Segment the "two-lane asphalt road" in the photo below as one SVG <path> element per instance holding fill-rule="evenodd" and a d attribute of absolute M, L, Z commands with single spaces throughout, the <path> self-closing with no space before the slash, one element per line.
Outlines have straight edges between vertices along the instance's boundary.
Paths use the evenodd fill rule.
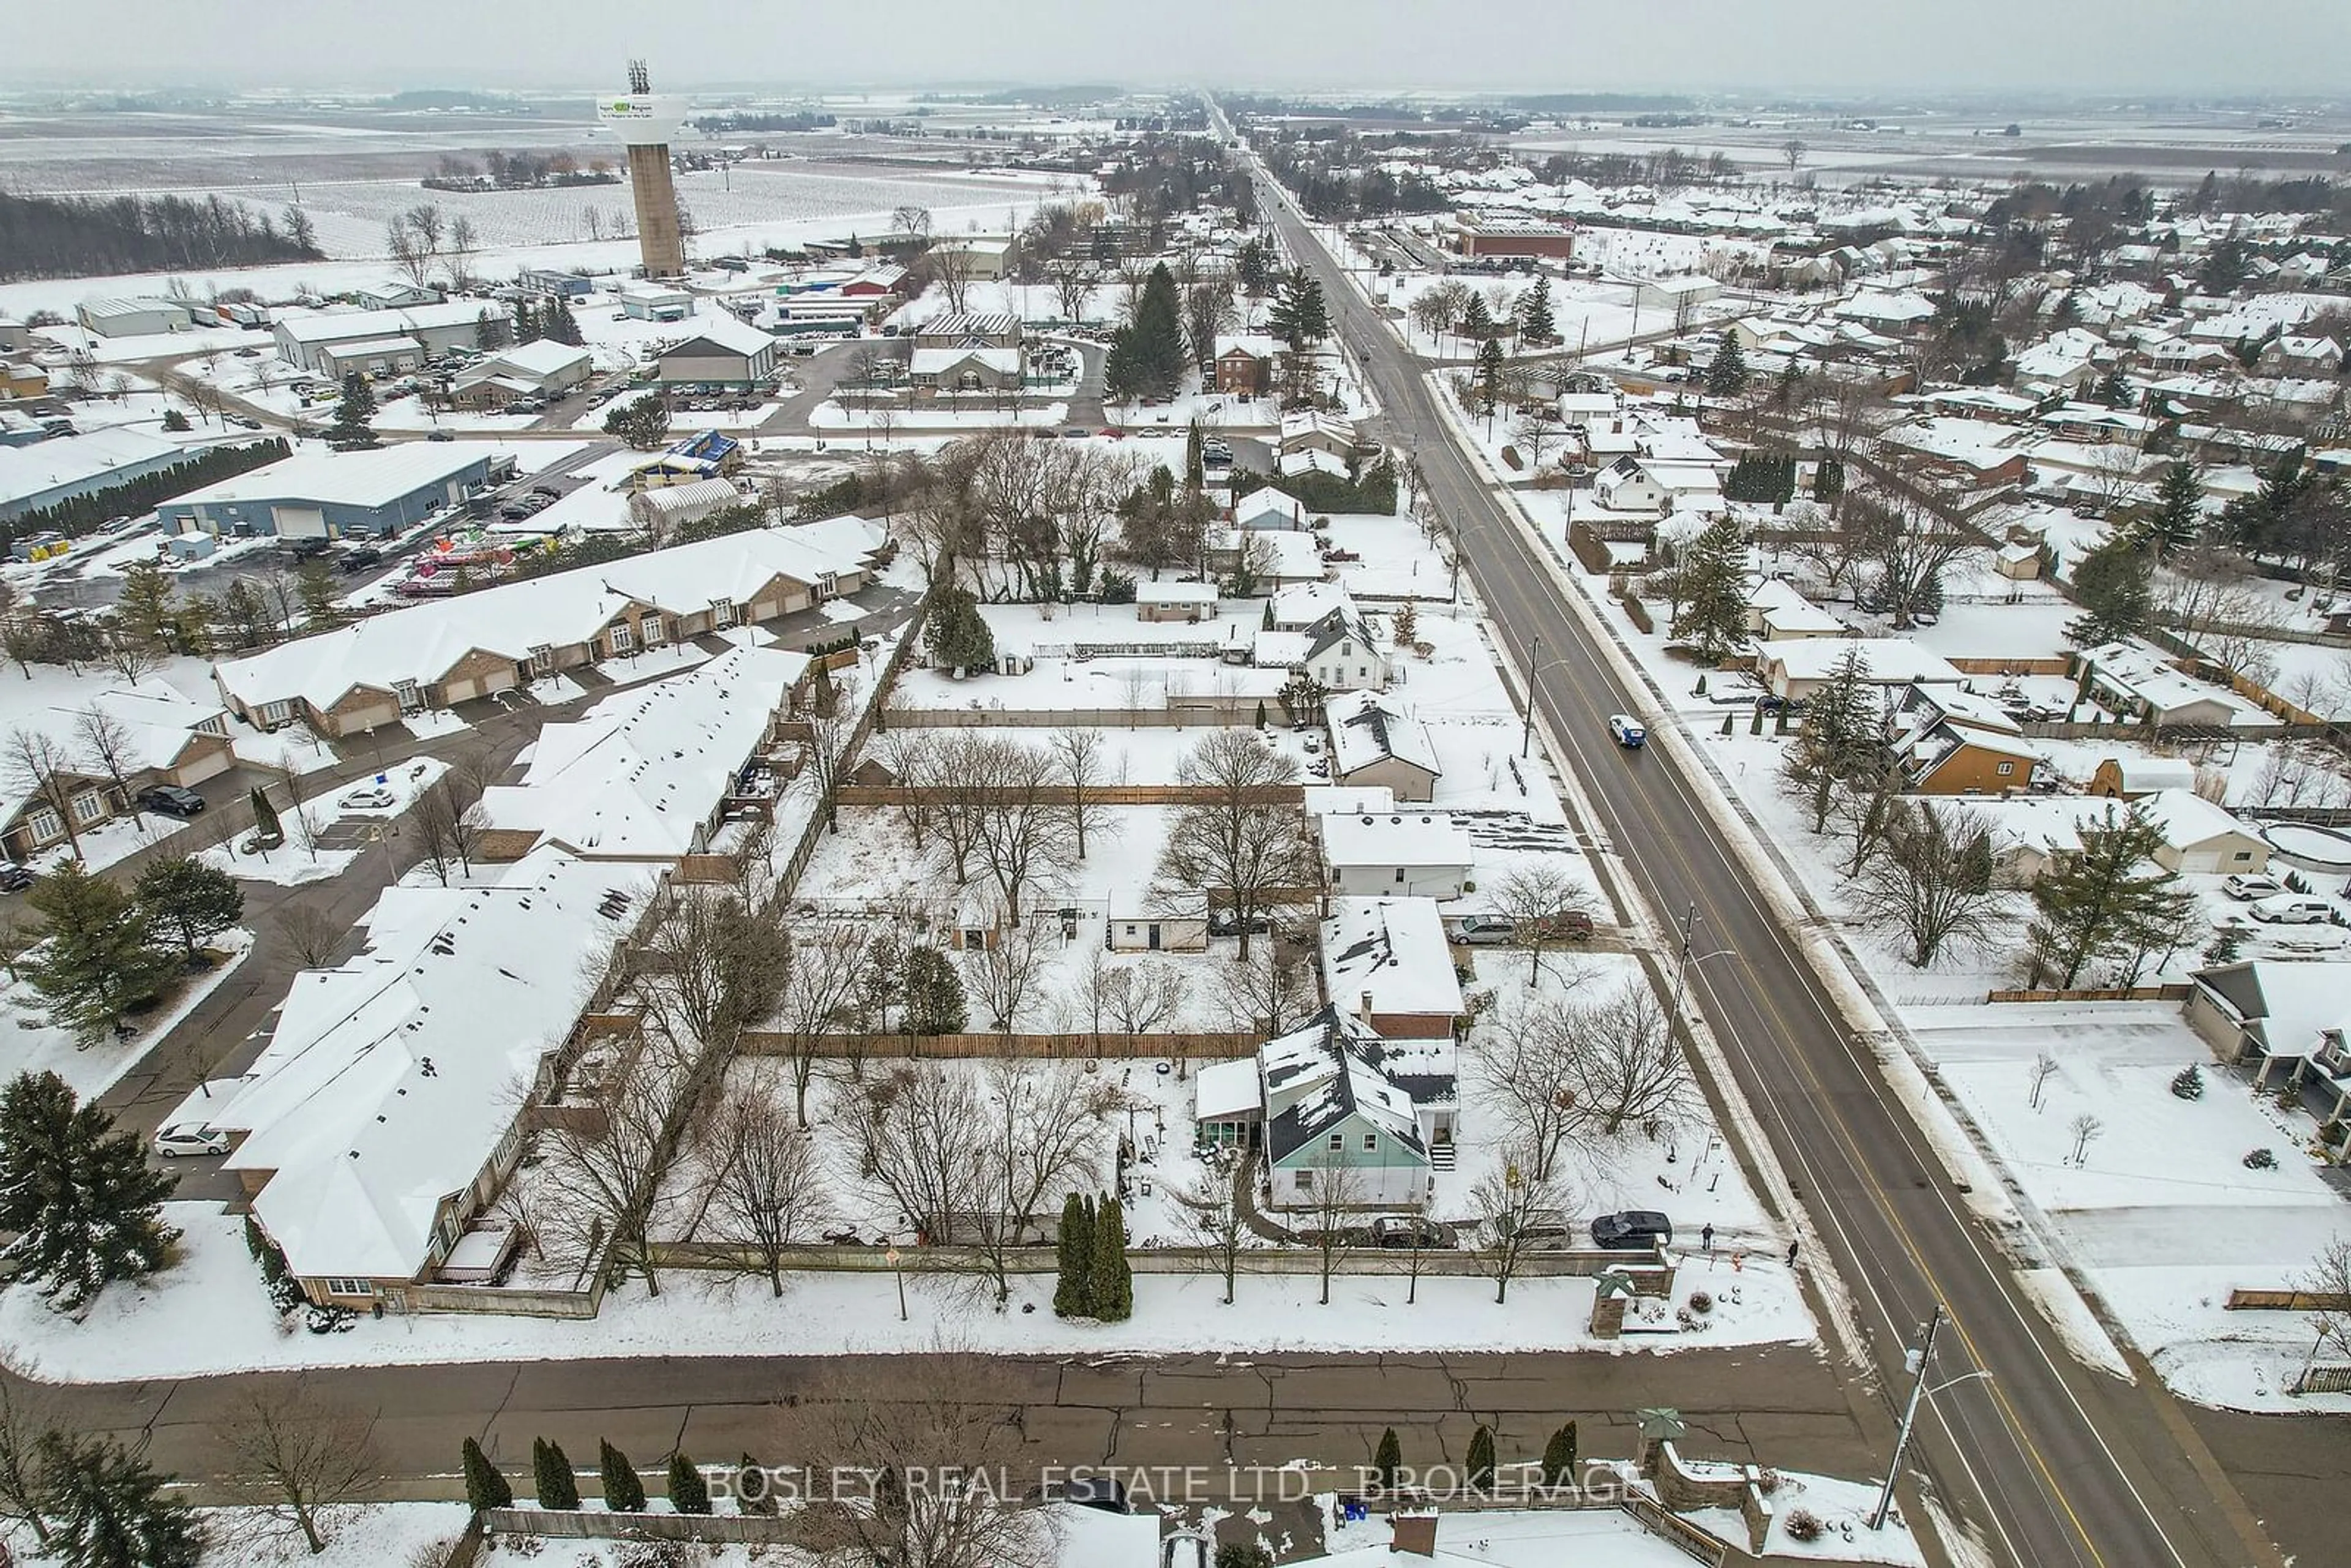
<path fill-rule="evenodd" d="M 1647 909 L 1672 921 L 1695 908 L 1700 935 L 1689 987 L 1811 1223 L 1805 1246 L 1828 1254 L 1846 1285 L 1888 1406 L 1907 1391 L 1903 1354 L 1938 1301 L 1949 1313 L 1931 1376 L 1945 1386 L 1923 1413 L 1914 1451 L 1938 1498 L 2000 1562 L 2036 1568 L 2190 1568 L 2282 1562 L 2174 1402 L 2150 1374 L 2130 1385 L 2082 1367 L 2036 1312 L 1844 1018 L 1797 937 L 1783 928 L 1709 810 L 1708 780 L 1687 777 L 1668 747 L 1623 753 L 1606 737 L 1607 714 L 1642 711 L 1552 574 L 1551 564 L 1446 429 L 1422 371 L 1347 281 L 1286 195 L 1259 169 L 1259 210 L 1272 217 L 1290 257 L 1321 277 L 1335 327 L 1368 374 L 1395 444 L 1410 444 L 1501 640 L 1523 673 L 1534 659 L 1538 706 Z"/>

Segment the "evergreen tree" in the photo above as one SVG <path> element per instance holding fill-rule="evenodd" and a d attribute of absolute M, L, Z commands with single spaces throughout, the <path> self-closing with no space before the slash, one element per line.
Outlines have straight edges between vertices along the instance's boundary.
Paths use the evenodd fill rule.
<path fill-rule="evenodd" d="M 2195 894 L 2179 887 L 2178 874 L 2158 866 L 2153 858 L 2164 843 L 2162 832 L 2141 807 L 2134 804 L 2127 812 L 2079 826 L 2080 852 L 2056 860 L 2033 883 L 2030 892 L 2034 913 L 2027 932 L 2032 986 L 2053 977 L 2058 989 L 2071 989 L 2092 964 L 2131 960 L 2169 944 L 2195 903 Z"/>
<path fill-rule="evenodd" d="M 202 942 L 235 924 L 244 912 L 243 895 L 235 879 L 228 872 L 189 856 L 169 856 L 149 862 L 135 882 L 135 897 L 155 925 L 178 936 L 191 967 L 196 964 Z"/>
<path fill-rule="evenodd" d="M 1480 343 L 1476 359 L 1475 387 L 1479 413 L 1490 416 L 1502 400 L 1502 382 L 1504 371 L 1504 358 L 1499 340 L 1489 337 Z"/>
<path fill-rule="evenodd" d="M 1061 1318 L 1075 1318 L 1091 1316 L 1091 1291 L 1093 1246 L 1092 1218 L 1081 1197 L 1073 1192 L 1066 1197 L 1057 1236 L 1058 1252 L 1054 1312 Z"/>
<path fill-rule="evenodd" d="M 1748 550 L 1737 521 L 1727 515 L 1708 526 L 1690 545 L 1679 570 L 1682 610 L 1674 622 L 1674 636 L 1690 645 L 1703 660 L 1718 663 L 1746 641 Z"/>
<path fill-rule="evenodd" d="M 2108 370 L 2099 381 L 2092 394 L 2097 401 L 2113 409 L 2126 409 L 2132 402 L 2132 396 L 2127 381 L 2119 366 Z"/>
<path fill-rule="evenodd" d="M 38 1439 L 45 1489 L 43 1503 L 54 1527 L 47 1553 L 70 1568 L 196 1568 L 204 1545 L 194 1517 L 185 1505 L 162 1494 L 168 1479 L 152 1469 L 141 1457 L 107 1437 L 81 1437 L 51 1430 Z"/>
<path fill-rule="evenodd" d="M 1813 498 L 1825 504 L 1835 501 L 1842 495 L 1844 476 L 1842 459 L 1825 455 L 1816 463 L 1813 492 Z"/>
<path fill-rule="evenodd" d="M 608 1441 L 600 1439 L 600 1466 L 603 1496 L 607 1511 L 616 1512 L 643 1512 L 646 1507 L 646 1496 L 640 1476 L 624 1454 Z"/>
<path fill-rule="evenodd" d="M 574 1511 L 580 1508 L 580 1500 L 572 1467 L 559 1443 L 541 1437 L 534 1439 L 534 1474 L 537 1500 L 542 1509 Z"/>
<path fill-rule="evenodd" d="M 1327 307 L 1321 285 L 1301 267 L 1286 273 L 1267 318 L 1269 329 L 1294 354 L 1329 336 L 1331 329 Z"/>
<path fill-rule="evenodd" d="M 78 1312 L 110 1281 L 141 1279 L 163 1266 L 178 1232 L 163 1224 L 160 1207 L 172 1192 L 176 1178 L 148 1167 L 141 1141 L 133 1132 L 115 1130 L 112 1120 L 97 1103 L 84 1104 L 56 1072 L 21 1073 L 0 1097 L 0 1229 L 15 1237 L 0 1252 L 60 1311 Z"/>
<path fill-rule="evenodd" d="M 1494 324 L 1490 311 L 1482 295 L 1472 289 L 1463 298 L 1458 331 L 1465 338 L 1487 339 L 1493 335 Z"/>
<path fill-rule="evenodd" d="M 365 378 L 354 371 L 343 378 L 340 399 L 329 437 L 329 443 L 344 445 L 371 445 L 376 441 L 371 423 L 376 411 L 375 400 Z"/>
<path fill-rule="evenodd" d="M 1824 831 L 1839 785 L 1865 770 L 1876 758 L 1882 745 L 1882 723 L 1876 689 L 1870 682 L 1866 657 L 1855 650 L 1847 650 L 1810 699 L 1795 742 L 1782 752 L 1782 789 L 1806 808 L 1814 834 Z"/>
<path fill-rule="evenodd" d="M 937 948 L 925 945 L 914 945 L 906 949 L 904 993 L 904 1019 L 907 1034 L 921 1036 L 954 1033 L 963 1030 L 967 1020 L 967 996 L 954 967 Z"/>
<path fill-rule="evenodd" d="M 1105 365 L 1106 390 L 1114 400 L 1148 397 L 1167 398 L 1176 395 L 1191 361 L 1186 351 L 1182 313 L 1173 276 L 1163 263 L 1156 265 L 1147 277 L 1132 320 L 1116 332 Z"/>
<path fill-rule="evenodd" d="M 606 434 L 616 435 L 633 450 L 651 451 L 666 443 L 671 427 L 671 413 L 661 393 L 649 392 L 624 403 L 614 404 L 608 412 L 601 426 Z"/>
<path fill-rule="evenodd" d="M 2182 460 L 2168 465 L 2158 481 L 2156 499 L 2143 524 L 2158 554 L 2167 557 L 2199 544 L 2203 535 L 2202 485 L 2194 464 Z"/>
<path fill-rule="evenodd" d="M 1400 1440 L 1395 1428 L 1391 1427 L 1384 1429 L 1375 1450 L 1374 1466 L 1380 1490 L 1393 1491 L 1398 1481 L 1402 1458 Z"/>
<path fill-rule="evenodd" d="M 188 433 L 192 428 L 186 414 L 177 408 L 166 410 L 162 418 L 162 428 L 165 433 Z"/>
<path fill-rule="evenodd" d="M 935 596 L 925 634 L 932 663 L 942 668 L 974 670 L 992 668 L 995 659 L 992 632 L 979 610 L 976 595 L 959 585 L 950 584 L 940 589 Z"/>
<path fill-rule="evenodd" d="M 1258 237 L 1252 236 L 1242 244 L 1236 261 L 1236 277 L 1243 289 L 1253 298 L 1260 297 L 1267 292 L 1272 279 L 1273 267 L 1267 247 Z"/>
<path fill-rule="evenodd" d="M 333 629 L 342 623 L 346 617 L 340 603 L 341 590 L 333 568 L 322 556 L 304 562 L 296 570 L 296 585 L 303 614 L 303 630 L 305 634 Z"/>
<path fill-rule="evenodd" d="M 540 340 L 545 335 L 541 314 L 531 299 L 524 298 L 515 301 L 513 311 L 513 337 L 516 343 L 522 344 Z"/>
<path fill-rule="evenodd" d="M 475 1437 L 469 1436 L 463 1440 L 461 1458 L 468 1505 L 475 1513 L 492 1508 L 510 1508 L 515 1500 L 510 1480 L 488 1460 Z"/>
<path fill-rule="evenodd" d="M 747 1451 L 739 1459 L 737 1495 L 738 1509 L 744 1513 L 759 1517 L 776 1517 L 778 1513 L 778 1500 L 766 1472 Z"/>
<path fill-rule="evenodd" d="M 248 791 L 256 834 L 266 845 L 273 841 L 282 841 L 284 837 L 281 821 L 276 808 L 269 799 L 264 787 L 256 785 Z"/>
<path fill-rule="evenodd" d="M 2094 647 L 2142 632 L 2153 620 L 2153 555 L 2128 531 L 2119 530 L 2080 560 L 2073 571 L 2073 587 L 2083 612 L 2066 625 L 2066 636 L 2078 646 Z"/>
<path fill-rule="evenodd" d="M 674 1510 L 680 1514 L 708 1515 L 713 1511 L 707 1485 L 699 1469 L 686 1454 L 678 1451 L 671 1458 L 668 1468 L 668 1495 Z"/>
<path fill-rule="evenodd" d="M 541 326 L 548 340 L 568 346 L 583 346 L 584 338 L 568 298 L 558 297 L 549 299 L 541 309 Z"/>
<path fill-rule="evenodd" d="M 1490 1491 L 1493 1485 L 1496 1465 L 1496 1448 L 1494 1436 L 1490 1427 L 1481 1424 L 1475 1428 L 1468 1448 L 1467 1462 L 1467 1483 L 1471 1492 L 1482 1494 Z"/>
<path fill-rule="evenodd" d="M 1578 1453 L 1577 1423 L 1571 1419 L 1555 1431 L 1547 1443 L 1542 1459 L 1543 1484 L 1555 1489 L 1575 1485 Z"/>
<path fill-rule="evenodd" d="M 1092 1315 L 1102 1322 L 1123 1322 L 1132 1316 L 1133 1297 L 1131 1265 L 1126 1251 L 1126 1238 L 1121 1205 L 1115 1197 L 1104 1197 L 1097 1207 L 1094 1223 L 1094 1256 L 1091 1291 Z"/>
<path fill-rule="evenodd" d="M 152 559 L 134 561 L 124 569 L 115 609 L 115 633 L 143 648 L 161 652 L 169 645 L 169 634 L 174 620 L 172 601 L 174 580 Z"/>
<path fill-rule="evenodd" d="M 1550 299 L 1549 281 L 1547 277 L 1539 277 L 1533 286 L 1522 294 L 1518 304 L 1520 336 L 1531 343 L 1548 343 L 1559 336 Z"/>
<path fill-rule="evenodd" d="M 1187 492 L 1197 493 L 1205 487 L 1204 434 L 1196 418 L 1190 424 L 1187 431 L 1185 486 Z"/>
<path fill-rule="evenodd" d="M 149 918 L 129 892 L 110 878 L 89 874 L 78 862 L 69 861 L 37 881 L 26 898 L 40 920 L 41 947 L 19 963 L 20 971 L 48 1005 L 48 1022 L 70 1030 L 78 1045 L 87 1047 L 104 1037 L 131 1008 L 152 998 L 174 966 L 171 956 L 153 950 Z"/>
<path fill-rule="evenodd" d="M 1735 397 L 1745 391 L 1749 377 L 1742 351 L 1735 335 L 1727 329 L 1721 335 L 1719 346 L 1707 373 L 1705 390 L 1708 395 L 1718 397 Z"/>

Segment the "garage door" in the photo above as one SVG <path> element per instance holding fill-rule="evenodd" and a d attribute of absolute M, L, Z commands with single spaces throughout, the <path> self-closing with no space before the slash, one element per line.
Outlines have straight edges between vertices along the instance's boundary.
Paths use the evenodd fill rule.
<path fill-rule="evenodd" d="M 278 507 L 272 509 L 277 535 L 287 538 L 326 538 L 327 526 L 322 510 L 318 508 Z"/>

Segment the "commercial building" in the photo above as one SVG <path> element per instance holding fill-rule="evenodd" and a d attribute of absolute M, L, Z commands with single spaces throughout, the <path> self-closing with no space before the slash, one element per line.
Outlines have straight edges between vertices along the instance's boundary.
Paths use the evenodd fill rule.
<path fill-rule="evenodd" d="M 778 350 L 777 339 L 723 312 L 698 319 L 689 337 L 662 353 L 657 360 L 657 376 L 664 386 L 751 390 L 773 384 Z"/>
<path fill-rule="evenodd" d="M 659 322 L 680 322 L 695 313 L 694 297 L 684 289 L 665 284 L 632 280 L 621 286 L 614 291 L 624 314 L 632 319 Z"/>
<path fill-rule="evenodd" d="M 300 720 L 323 735 L 340 737 L 399 721 L 403 713 L 439 708 L 495 695 L 560 671 L 796 612 L 861 589 L 891 554 L 886 530 L 853 516 L 784 528 L 758 529 L 423 603 L 214 666 L 214 681 L 232 713 L 266 729 Z"/>
<path fill-rule="evenodd" d="M 83 302 L 76 309 L 77 321 L 83 329 L 99 337 L 115 338 L 156 335 L 186 330 L 193 323 L 189 308 L 173 300 L 150 297 L 100 298 Z"/>
<path fill-rule="evenodd" d="M 413 363 L 458 349 L 493 348 L 505 344 L 511 336 L 512 319 L 500 309 L 476 300 L 463 300 L 389 310 L 322 311 L 290 314 L 274 323 L 273 334 L 280 357 L 290 364 L 323 374 L 334 374 L 332 361 L 338 350 L 354 360 L 361 357 L 360 344 L 378 356 L 397 353 L 390 345 L 402 340 L 413 345 Z"/>
<path fill-rule="evenodd" d="M 24 445 L 0 444 L 0 519 L 11 518 L 165 470 L 187 459 L 183 447 L 143 431 L 110 426 L 78 435 L 54 437 Z"/>
<path fill-rule="evenodd" d="M 290 538 L 381 537 L 418 524 L 488 482 L 495 459 L 486 450 L 472 444 L 416 442 L 364 451 L 306 450 L 277 463 L 215 483 L 158 507 L 158 515 L 169 531 L 241 536 L 273 534 Z"/>
<path fill-rule="evenodd" d="M 1463 218 L 1458 225 L 1455 241 L 1461 255 L 1467 257 L 1518 257 L 1567 260 L 1573 257 L 1576 235 L 1573 226 L 1531 221 L 1489 218 Z"/>
<path fill-rule="evenodd" d="M 982 281 L 1000 280 L 1006 276 L 1013 244 L 1009 237 L 970 235 L 934 240 L 929 249 L 932 256 L 951 256 L 958 258 L 967 278 Z"/>
<path fill-rule="evenodd" d="M 452 382 L 452 395 L 456 402 L 468 407 L 497 409 L 521 398 L 560 396 L 589 380 L 593 371 L 590 350 L 543 340 L 508 349 L 465 369 Z"/>

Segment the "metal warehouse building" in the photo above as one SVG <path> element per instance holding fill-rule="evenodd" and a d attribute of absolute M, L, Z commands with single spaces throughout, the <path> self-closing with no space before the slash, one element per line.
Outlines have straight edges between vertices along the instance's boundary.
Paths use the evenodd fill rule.
<path fill-rule="evenodd" d="M 274 334 L 279 356 L 289 363 L 327 375 L 370 368 L 355 361 L 375 358 L 390 362 L 407 353 L 415 361 L 455 349 L 500 346 L 507 341 L 513 325 L 504 308 L 468 298 L 440 304 L 392 309 L 304 313 L 285 316 L 275 324 Z M 338 370 L 335 362 L 339 354 L 356 360 Z"/>
<path fill-rule="evenodd" d="M 184 330 L 192 325 L 189 310 L 177 301 L 152 297 L 99 298 L 83 302 L 76 310 L 78 324 L 93 334 L 108 338 L 155 335 Z"/>
<path fill-rule="evenodd" d="M 270 465 L 207 486 L 159 507 L 158 515 L 171 532 L 246 536 L 273 534 L 290 538 L 378 537 L 415 525 L 486 483 L 497 460 L 486 449 L 461 444 L 414 443 L 367 451 L 308 450 Z"/>
<path fill-rule="evenodd" d="M 188 460 L 189 453 L 178 444 L 139 430 L 111 426 L 78 435 L 54 438 L 22 446 L 0 445 L 0 520 L 130 482 Z"/>

